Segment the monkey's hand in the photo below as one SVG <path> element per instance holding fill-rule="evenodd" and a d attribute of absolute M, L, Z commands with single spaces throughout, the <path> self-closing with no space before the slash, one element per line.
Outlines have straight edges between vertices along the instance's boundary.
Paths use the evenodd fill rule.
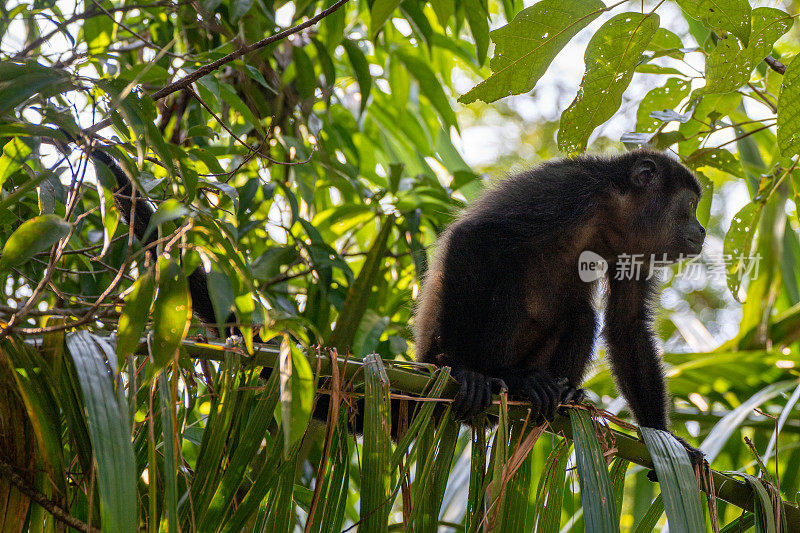
<path fill-rule="evenodd" d="M 683 445 L 686 450 L 693 468 L 697 472 L 699 468 L 701 469 L 707 467 L 708 464 L 704 457 L 704 453 L 700 450 L 687 443 L 684 439 L 673 434 L 673 436 L 677 441 Z M 648 479 L 653 482 L 658 482 L 656 471 L 654 469 L 647 473 Z"/>
<path fill-rule="evenodd" d="M 493 391 L 498 393 L 506 386 L 502 379 L 485 375 L 465 368 L 454 368 L 451 374 L 460 384 L 459 390 L 455 396 L 452 405 L 452 412 L 454 419 L 462 421 L 468 421 L 485 411 L 491 405 Z"/>

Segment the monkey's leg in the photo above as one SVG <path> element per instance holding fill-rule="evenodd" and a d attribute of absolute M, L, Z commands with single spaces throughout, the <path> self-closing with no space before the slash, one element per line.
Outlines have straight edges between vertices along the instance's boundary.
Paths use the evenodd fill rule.
<path fill-rule="evenodd" d="M 484 411 L 490 405 L 492 389 L 498 387 L 499 370 L 508 367 L 511 360 L 511 347 L 522 313 L 519 304 L 519 275 L 508 266 L 507 254 L 498 253 L 496 236 L 491 228 L 473 224 L 468 226 L 460 225 L 452 229 L 443 261 L 439 315 L 440 346 L 443 352 L 437 359 L 438 364 L 452 367 L 452 374 L 461 386 L 453 404 L 453 414 L 457 419 L 468 420 Z"/>
<path fill-rule="evenodd" d="M 556 376 L 563 376 L 567 378 L 568 384 L 560 400 L 560 404 L 580 403 L 586 394 L 580 385 L 593 352 L 598 327 L 597 314 L 587 295 L 585 300 L 576 302 L 565 310 L 565 318 L 561 318 L 564 328 L 559 340 L 549 358 L 548 369 L 550 374 Z"/>

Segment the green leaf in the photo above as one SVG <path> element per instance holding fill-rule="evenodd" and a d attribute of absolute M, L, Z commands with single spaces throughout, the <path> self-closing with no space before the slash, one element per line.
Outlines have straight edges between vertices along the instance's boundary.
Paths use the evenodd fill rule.
<path fill-rule="evenodd" d="M 354 71 L 356 80 L 358 84 L 361 99 L 360 112 L 363 113 L 370 95 L 372 80 L 367 60 L 357 43 L 349 39 L 345 39 L 342 43 Z"/>
<path fill-rule="evenodd" d="M 394 11 L 400 4 L 403 0 L 375 0 L 370 10 L 370 26 L 369 35 L 374 39 Z"/>
<path fill-rule="evenodd" d="M 104 340 L 84 330 L 67 335 L 67 346 L 74 363 L 85 405 L 87 424 L 97 469 L 97 479 L 102 521 L 104 530 L 135 533 L 138 529 L 138 499 L 136 483 L 138 478 L 132 444 L 127 405 L 121 383 L 115 385 L 115 377 L 110 375 L 104 359 L 114 360 L 113 350 Z"/>
<path fill-rule="evenodd" d="M 585 522 L 587 531 L 600 532 L 619 532 L 619 525 L 615 501 L 615 497 L 602 451 L 590 417 L 586 411 L 570 410 L 570 414 L 581 492 L 581 500 L 583 505 Z"/>
<path fill-rule="evenodd" d="M 743 477 L 753 491 L 756 497 L 753 505 L 755 521 L 755 529 L 756 533 L 774 533 L 777 531 L 775 522 L 774 505 L 770 497 L 761 480 L 753 476 L 742 473 L 735 473 Z"/>
<path fill-rule="evenodd" d="M 229 279 L 225 274 L 214 269 L 206 275 L 209 295 L 212 303 L 218 328 L 220 332 L 226 332 L 225 325 L 232 311 L 235 299 L 232 287 Z"/>
<path fill-rule="evenodd" d="M 5 244 L 0 259 L 0 271 L 22 264 L 38 253 L 49 249 L 70 233 L 71 225 L 60 217 L 52 214 L 38 216 L 26 221 L 16 229 Z"/>
<path fill-rule="evenodd" d="M 464 6 L 468 23 L 475 42 L 476 50 L 476 56 L 480 65 L 484 64 L 488 50 L 489 38 L 489 15 L 486 10 L 483 0 L 464 0 Z"/>
<path fill-rule="evenodd" d="M 753 242 L 759 223 L 764 206 L 763 202 L 751 202 L 744 206 L 733 218 L 729 229 L 725 236 L 723 244 L 723 257 L 730 258 L 726 271 L 727 285 L 735 299 L 740 302 L 740 288 L 745 278 L 750 263 L 749 259 L 752 249 Z"/>
<path fill-rule="evenodd" d="M 489 64 L 493 73 L 490 77 L 459 98 L 459 102 L 469 104 L 479 99 L 489 103 L 513 94 L 520 94 L 532 90 L 557 54 L 576 34 L 604 11 L 606 7 L 598 0 L 580 0 L 565 2 L 558 0 L 544 0 L 519 12 L 508 25 L 491 32 L 491 37 L 496 45 L 494 55 Z"/>
<path fill-rule="evenodd" d="M 149 270 L 135 281 L 130 292 L 125 298 L 125 304 L 119 319 L 116 349 L 119 365 L 129 355 L 135 351 L 139 344 L 153 300 L 155 289 L 155 278 Z"/>
<path fill-rule="evenodd" d="M 664 122 L 652 117 L 651 113 L 658 111 L 671 110 L 676 108 L 689 93 L 691 88 L 691 82 L 672 77 L 667 80 L 664 86 L 655 88 L 649 91 L 641 101 L 637 110 L 637 121 L 635 131 L 652 133 L 656 131 Z"/>
<path fill-rule="evenodd" d="M 387 242 L 394 226 L 394 217 L 390 216 L 385 219 L 381 228 L 369 250 L 365 261 L 357 277 L 348 289 L 346 298 L 338 315 L 334 329 L 325 344 L 330 347 L 336 348 L 342 353 L 346 353 L 352 345 L 359 326 L 366 311 L 371 292 L 378 279 L 387 250 Z"/>
<path fill-rule="evenodd" d="M 555 445 L 547 458 L 537 487 L 535 531 L 543 533 L 557 533 L 559 530 L 564 489 L 564 475 L 570 455 L 569 451 L 570 445 L 568 439 L 561 439 Z"/>
<path fill-rule="evenodd" d="M 656 529 L 656 525 L 664 512 L 664 507 L 663 498 L 660 493 L 652 503 L 636 528 L 635 533 L 651 533 Z"/>
<path fill-rule="evenodd" d="M 43 96 L 49 96 L 70 88 L 72 85 L 67 74 L 63 71 L 48 67 L 32 62 L 22 64 L 6 62 L 0 68 L 0 112 L 0 116 L 5 114 L 35 94 Z"/>
<path fill-rule="evenodd" d="M 389 388 L 389 380 L 381 358 L 375 354 L 369 354 L 364 360 L 365 397 L 364 408 L 364 441 L 362 463 L 362 472 L 360 528 L 365 531 L 386 531 L 391 504 L 387 503 L 391 489 L 391 478 L 390 474 L 391 454 L 390 426 L 391 422 Z"/>
<path fill-rule="evenodd" d="M 671 531 L 701 531 L 705 529 L 705 524 L 703 512 L 701 505 L 701 497 L 694 471 L 691 462 L 684 446 L 673 437 L 669 432 L 641 426 L 640 431 L 644 441 L 651 455 L 662 491 L 664 506 Z"/>
<path fill-rule="evenodd" d="M 621 102 L 622 95 L 629 84 L 637 63 L 659 26 L 659 18 L 656 14 L 646 15 L 635 13 L 619 13 L 601 26 L 589 42 L 584 59 L 586 70 L 576 97 L 561 117 L 558 139 L 559 148 L 564 152 L 571 153 L 584 150 L 594 129 L 607 120 L 617 111 Z"/>
<path fill-rule="evenodd" d="M 153 372 L 158 371 L 172 359 L 189 329 L 191 317 L 191 302 L 189 297 L 187 280 L 178 264 L 168 256 L 163 256 L 158 259 L 158 292 L 153 311 L 153 341 L 151 345 L 154 366 Z"/>
<path fill-rule="evenodd" d="M 317 85 L 317 81 L 313 64 L 308 56 L 302 47 L 292 47 L 293 53 L 293 65 L 295 69 L 296 75 L 297 88 L 298 92 L 303 99 L 309 98 L 313 96 Z"/>
<path fill-rule="evenodd" d="M 15 172 L 20 169 L 23 164 L 27 159 L 31 152 L 31 148 L 18 137 L 15 137 L 6 143 L 3 149 L 3 153 L 0 159 L 0 189 L 6 180 Z"/>
<path fill-rule="evenodd" d="M 753 25 L 750 45 L 742 48 L 736 40 L 729 38 L 719 39 L 717 46 L 709 55 L 706 62 L 706 86 L 698 90 L 700 94 L 733 92 L 747 83 L 753 70 L 765 57 L 771 53 L 774 43 L 792 27 L 793 18 L 779 9 L 763 7 L 759 7 L 752 11 Z"/>
<path fill-rule="evenodd" d="M 682 40 L 674 33 L 660 26 L 654 36 L 648 44 L 647 49 L 654 52 L 650 59 L 665 56 L 673 57 L 681 60 L 684 56 L 683 48 L 684 48 Z"/>
<path fill-rule="evenodd" d="M 777 120 L 777 136 L 778 146 L 782 155 L 790 157 L 800 153 L 800 59 L 796 56 L 788 66 L 783 78 L 778 101 Z M 2 177 L 0 177 L 0 184 L 2 184 Z"/>
<path fill-rule="evenodd" d="M 748 0 L 675 0 L 680 7 L 693 18 L 701 21 L 708 28 L 723 33 L 731 32 L 741 40 L 743 44 L 747 45 L 750 38 L 751 28 L 751 8 Z"/>
<path fill-rule="evenodd" d="M 146 241 L 149 235 L 158 227 L 166 222 L 184 217 L 190 213 L 188 209 L 176 199 L 168 199 L 160 205 L 150 219 L 141 241 Z"/>
<path fill-rule="evenodd" d="M 418 81 L 421 91 L 431 103 L 439 114 L 443 122 L 448 126 L 453 126 L 457 128 L 457 118 L 443 89 L 443 84 L 439 81 L 427 62 L 423 61 L 416 57 L 406 53 L 398 52 L 400 58 L 413 77 Z"/>
<path fill-rule="evenodd" d="M 284 442 L 284 452 L 287 458 L 291 447 L 301 438 L 307 428 L 313 406 L 315 391 L 315 386 L 312 371 L 308 361 L 288 335 L 284 334 L 280 349 L 279 360 L 281 414 Z"/>

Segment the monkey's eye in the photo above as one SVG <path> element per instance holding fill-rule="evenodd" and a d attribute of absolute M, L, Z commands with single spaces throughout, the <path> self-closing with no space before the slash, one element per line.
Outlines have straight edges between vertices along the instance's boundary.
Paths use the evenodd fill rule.
<path fill-rule="evenodd" d="M 697 201 L 695 200 L 691 200 L 690 203 L 690 208 L 691 210 L 695 210 L 697 206 Z"/>

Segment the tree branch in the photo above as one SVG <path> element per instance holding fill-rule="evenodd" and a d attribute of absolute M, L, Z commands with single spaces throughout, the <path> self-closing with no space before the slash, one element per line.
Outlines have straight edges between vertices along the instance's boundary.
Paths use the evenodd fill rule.
<path fill-rule="evenodd" d="M 0 477 L 5 478 L 23 494 L 42 507 L 56 519 L 77 530 L 87 533 L 101 533 L 100 530 L 95 528 L 73 516 L 55 502 L 49 499 L 42 493 L 34 487 L 28 484 L 21 476 L 17 474 L 13 466 L 1 459 L 0 460 Z"/>
<path fill-rule="evenodd" d="M 151 95 L 153 100 L 158 100 L 186 87 L 202 77 L 233 61 L 246 54 L 274 43 L 311 26 L 338 10 L 350 0 L 338 0 L 337 2 L 310 19 L 302 23 L 249 45 L 243 45 L 233 52 L 219 59 L 200 68 L 188 75 L 162 88 Z"/>
<path fill-rule="evenodd" d="M 182 347 L 194 358 L 220 361 L 224 359 L 226 351 L 240 353 L 251 365 L 275 368 L 278 361 L 278 348 L 267 345 L 256 345 L 254 356 L 248 356 L 238 349 L 215 342 L 197 342 L 185 340 Z M 392 389 L 404 393 L 419 395 L 423 394 L 436 367 L 434 365 L 390 360 L 384 362 Z M 713 482 L 711 486 L 715 496 L 742 509 L 753 511 L 754 494 L 749 485 L 732 477 L 715 470 L 710 470 Z M 653 469 L 653 463 L 649 451 L 641 440 L 633 436 L 617 430 L 609 429 L 613 433 L 616 450 L 614 455 L 647 468 Z M 363 379 L 362 361 L 340 357 L 334 360 L 327 355 L 315 355 L 308 356 L 312 368 L 319 368 L 320 376 L 331 376 L 333 362 L 339 367 L 340 379 L 358 381 Z M 568 417 L 557 416 L 547 429 L 550 433 L 572 438 L 571 425 Z M 790 523 L 800 523 L 800 509 L 788 502 L 782 501 L 783 512 Z M 458 390 L 458 384 L 453 379 L 444 387 L 443 395 L 448 398 L 452 398 Z M 509 408 L 509 415 L 524 421 L 528 410 L 521 407 Z M 497 406 L 493 405 L 489 412 L 497 413 Z M 708 491 L 708 483 L 703 483 L 702 490 Z"/>

